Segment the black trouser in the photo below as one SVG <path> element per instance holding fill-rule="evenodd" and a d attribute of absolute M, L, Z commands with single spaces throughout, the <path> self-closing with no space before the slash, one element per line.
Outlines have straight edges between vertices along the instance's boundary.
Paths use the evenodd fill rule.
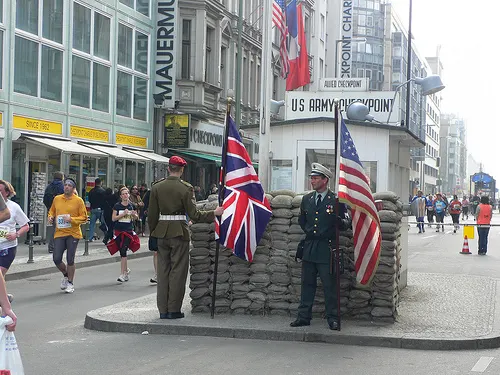
<path fill-rule="evenodd" d="M 312 308 L 315 296 L 317 285 L 317 275 L 319 275 L 323 285 L 325 298 L 325 310 L 328 321 L 332 320 L 337 320 L 337 295 L 335 274 L 330 274 L 330 268 L 329 264 L 317 263 L 302 261 L 301 297 L 300 304 L 298 310 L 298 318 L 306 321 L 310 321 L 312 317 Z"/>
<path fill-rule="evenodd" d="M 434 221 L 434 211 L 429 211 L 428 209 L 427 214 L 428 223 L 433 223 Z"/>

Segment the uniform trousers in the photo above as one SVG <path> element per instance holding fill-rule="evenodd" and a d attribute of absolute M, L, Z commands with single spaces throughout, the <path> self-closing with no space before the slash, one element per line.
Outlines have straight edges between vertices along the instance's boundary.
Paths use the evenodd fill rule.
<path fill-rule="evenodd" d="M 312 308 L 315 296 L 317 285 L 317 275 L 319 274 L 324 289 L 325 301 L 325 307 L 326 317 L 328 321 L 337 320 L 337 295 L 335 273 L 330 274 L 330 264 L 316 263 L 306 261 L 302 261 L 301 295 L 300 304 L 298 310 L 298 319 L 306 321 L 310 321 L 312 317 Z"/>
<path fill-rule="evenodd" d="M 180 312 L 185 294 L 186 282 L 189 266 L 189 241 L 183 240 L 181 236 L 169 239 L 159 238 L 158 243 L 157 284 L 157 306 L 160 313 L 175 312 Z"/>

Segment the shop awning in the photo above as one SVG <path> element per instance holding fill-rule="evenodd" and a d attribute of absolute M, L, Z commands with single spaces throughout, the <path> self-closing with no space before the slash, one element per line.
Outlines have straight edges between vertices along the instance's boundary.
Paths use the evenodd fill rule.
<path fill-rule="evenodd" d="M 132 153 L 136 154 L 142 157 L 144 157 L 156 162 L 161 163 L 168 164 L 169 162 L 169 158 L 159 154 L 155 153 L 151 150 L 142 150 L 132 149 L 126 148 L 126 151 Z"/>
<path fill-rule="evenodd" d="M 106 154 L 98 150 L 93 149 L 68 140 L 39 137 L 23 136 L 27 139 L 35 143 L 48 147 L 52 148 L 57 149 L 65 153 L 72 154 L 78 154 L 89 155 L 95 157 L 105 157 Z"/>
<path fill-rule="evenodd" d="M 208 154 L 201 153 L 189 151 L 182 151 L 172 150 L 173 153 L 177 154 L 177 153 L 190 157 L 202 158 L 203 159 L 214 162 L 218 165 L 222 164 L 221 163 L 221 156 Z"/>
<path fill-rule="evenodd" d="M 116 147 L 99 145 L 93 144 L 85 144 L 85 146 L 101 152 L 119 159 L 123 159 L 130 160 L 146 162 L 151 160 L 141 156 L 124 150 Z"/>

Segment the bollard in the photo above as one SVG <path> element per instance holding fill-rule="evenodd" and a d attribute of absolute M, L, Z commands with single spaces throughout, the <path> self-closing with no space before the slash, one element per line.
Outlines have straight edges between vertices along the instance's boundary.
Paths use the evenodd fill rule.
<path fill-rule="evenodd" d="M 33 238 L 33 225 L 31 222 L 29 225 L 28 239 L 29 245 L 29 257 L 27 263 L 34 263 L 33 254 L 34 243 Z"/>
<path fill-rule="evenodd" d="M 84 256 L 88 256 L 89 254 L 89 238 L 90 224 L 88 219 L 86 223 L 85 236 L 85 249 L 83 255 Z"/>

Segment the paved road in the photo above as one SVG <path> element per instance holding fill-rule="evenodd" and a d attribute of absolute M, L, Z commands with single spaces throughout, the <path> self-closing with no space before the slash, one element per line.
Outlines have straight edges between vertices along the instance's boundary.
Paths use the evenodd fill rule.
<path fill-rule="evenodd" d="M 157 335 L 111 334 L 85 330 L 83 324 L 85 313 L 89 310 L 152 293 L 154 289 L 148 282 L 151 272 L 151 258 L 130 261 L 132 280 L 122 285 L 115 282 L 119 267 L 117 263 L 83 269 L 77 272 L 75 283 L 76 290 L 73 295 L 65 295 L 59 291 L 60 276 L 56 274 L 9 282 L 8 287 L 15 296 L 14 308 L 20 319 L 17 335 L 27 374 L 42 375 L 62 374 L 69 375 L 97 374 L 118 375 L 129 374 L 186 374 L 201 373 L 209 375 L 222 374 L 323 374 L 342 373 L 347 375 L 370 374 L 388 375 L 405 373 L 419 375 L 440 374 L 469 374 L 474 367 L 478 370 L 484 369 L 484 374 L 500 374 L 500 350 L 468 352 L 432 352 L 287 342 L 277 342 Z"/>

